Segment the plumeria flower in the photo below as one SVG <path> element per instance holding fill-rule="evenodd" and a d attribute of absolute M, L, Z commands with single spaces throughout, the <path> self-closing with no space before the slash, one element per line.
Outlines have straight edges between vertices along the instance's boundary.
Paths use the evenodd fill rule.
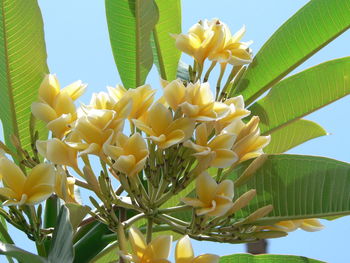
<path fill-rule="evenodd" d="M 186 204 L 197 208 L 196 213 L 198 215 L 207 215 L 215 217 L 224 215 L 232 208 L 233 204 L 232 200 L 234 195 L 233 184 L 232 180 L 225 180 L 218 184 L 216 182 L 207 172 L 203 172 L 197 177 L 196 182 L 196 193 L 198 198 L 183 198 L 182 201 Z"/>
<path fill-rule="evenodd" d="M 125 174 L 129 176 L 133 176 L 139 172 L 144 168 L 149 152 L 147 148 L 147 144 L 139 133 L 136 133 L 129 137 L 120 132 L 115 135 L 114 139 L 112 135 L 104 146 L 103 149 L 105 154 L 115 160 L 115 163 L 113 164 L 113 168 L 120 172 Z"/>
<path fill-rule="evenodd" d="M 126 117 L 128 112 L 127 110 L 123 111 L 123 115 L 119 115 L 116 111 L 112 110 L 102 109 L 90 109 L 82 116 L 77 120 L 74 130 L 81 138 L 84 142 L 67 142 L 70 146 L 79 150 L 81 155 L 88 154 L 103 155 L 102 147 L 105 143 L 113 134 L 118 132 L 122 130 L 124 126 L 124 121 Z M 130 110 L 130 104 L 124 105 Z"/>
<path fill-rule="evenodd" d="M 215 128 L 217 133 L 220 133 L 221 131 L 235 120 L 244 118 L 250 114 L 250 111 L 245 109 L 244 100 L 242 95 L 236 97 L 230 98 L 224 101 L 224 102 L 229 108 L 230 109 L 229 114 L 227 114 L 224 118 L 220 119 L 215 122 Z"/>
<path fill-rule="evenodd" d="M 178 49 L 186 53 L 191 56 L 202 66 L 205 60 L 208 57 L 217 50 L 222 49 L 226 42 L 226 38 L 230 35 L 228 27 L 217 19 L 209 20 L 203 20 L 192 26 L 187 34 L 172 35 L 176 40 L 175 44 Z"/>
<path fill-rule="evenodd" d="M 177 242 L 177 244 L 175 250 L 175 257 L 176 263 L 218 263 L 220 257 L 216 255 L 210 254 L 206 254 L 199 256 L 195 257 L 193 249 L 190 240 L 190 239 L 187 235 L 183 237 Z"/>
<path fill-rule="evenodd" d="M 235 163 L 238 159 L 237 155 L 232 150 L 236 137 L 234 134 L 227 133 L 225 134 L 221 134 L 208 141 L 211 129 L 204 123 L 201 123 L 196 129 L 196 138 L 195 143 L 190 140 L 186 141 L 183 146 L 191 148 L 196 152 L 194 155 L 199 161 L 207 161 L 207 156 L 214 155 L 210 163 L 210 167 L 223 168 L 228 167 Z"/>
<path fill-rule="evenodd" d="M 155 142 L 159 147 L 163 149 L 182 142 L 189 139 L 192 135 L 195 127 L 195 121 L 191 119 L 187 118 L 181 118 L 174 120 L 171 111 L 163 105 L 159 103 L 155 103 L 149 110 L 143 118 L 144 121 L 138 120 L 133 120 L 135 126 L 147 134 L 153 142 Z"/>
<path fill-rule="evenodd" d="M 78 164 L 77 163 L 77 150 L 71 147 L 64 142 L 56 138 L 48 140 L 45 141 L 39 140 L 36 142 L 36 146 L 39 153 L 41 155 L 47 159 L 48 160 L 55 164 L 62 165 L 70 166 L 74 168 L 76 168 Z"/>
<path fill-rule="evenodd" d="M 139 119 L 148 109 L 152 104 L 153 103 L 154 97 L 156 90 L 154 90 L 148 85 L 144 85 L 134 89 L 129 89 L 122 97 L 132 101 L 132 109 L 128 117 L 129 120 L 134 119 Z"/>
<path fill-rule="evenodd" d="M 141 232 L 135 227 L 131 227 L 129 231 L 129 240 L 132 249 L 132 253 L 128 253 L 127 251 L 119 251 L 120 254 L 125 260 L 137 263 L 171 263 L 167 258 L 169 257 L 172 240 L 172 236 L 166 235 L 161 235 L 152 240 L 148 245 L 145 239 Z"/>
<path fill-rule="evenodd" d="M 224 134 L 236 134 L 237 136 L 236 141 L 233 146 L 232 149 L 237 155 L 239 158 L 239 162 L 242 162 L 246 160 L 260 156 L 263 152 L 263 148 L 269 144 L 271 137 L 269 136 L 261 136 L 259 126 L 259 117 L 255 116 L 246 124 L 239 119 L 234 121 L 223 130 Z"/>
<path fill-rule="evenodd" d="M 82 95 L 86 88 L 86 85 L 79 81 L 73 83 L 61 90 L 57 77 L 55 75 L 49 74 L 44 79 L 39 88 L 39 102 L 34 102 L 31 107 L 33 115 L 47 124 L 47 128 L 52 132 L 55 137 L 62 138 L 70 129 L 70 124 L 76 120 L 76 111 L 74 103 L 75 100 Z"/>
<path fill-rule="evenodd" d="M 318 219 L 312 218 L 310 219 L 305 219 L 293 220 L 281 221 L 271 226 L 265 227 L 262 228 L 266 229 L 280 231 L 286 232 L 290 232 L 294 231 L 299 228 L 300 228 L 306 231 L 311 232 L 319 231 L 325 228 L 324 227 L 321 223 L 320 223 Z"/>
<path fill-rule="evenodd" d="M 40 164 L 36 166 L 29 172 L 28 176 L 26 176 L 19 167 L 7 158 L 2 157 L 0 160 L 0 176 L 3 181 L 4 187 L 0 188 L 0 195 L 4 196 L 7 200 L 2 204 L 7 206 L 16 205 L 34 205 L 45 200 L 53 193 L 55 181 L 55 172 L 53 166 L 49 164 Z"/>
<path fill-rule="evenodd" d="M 189 118 L 199 121 L 215 121 L 223 118 L 229 114 L 230 110 L 229 106 L 223 103 L 215 101 L 214 96 L 210 88 L 209 83 L 200 83 L 199 81 L 194 84 L 190 82 L 186 88 L 180 80 L 174 80 L 167 85 L 164 89 L 164 96 L 167 102 L 174 111 L 181 107 L 182 112 Z"/>
<path fill-rule="evenodd" d="M 211 53 L 208 59 L 212 61 L 216 61 L 222 64 L 228 63 L 235 66 L 240 66 L 246 64 L 252 63 L 252 53 L 249 47 L 252 43 L 252 41 L 248 42 L 240 42 L 244 35 L 246 31 L 245 25 L 239 31 L 232 36 L 230 35 L 226 37 L 226 41 L 222 48 L 217 49 Z M 225 23 L 220 22 L 223 24 Z"/>
<path fill-rule="evenodd" d="M 57 169 L 56 174 L 56 178 L 55 182 L 54 191 L 58 196 L 60 198 L 66 202 L 67 203 L 78 203 L 75 196 L 75 178 L 71 177 L 67 177 L 66 173 L 62 167 L 58 166 Z"/>

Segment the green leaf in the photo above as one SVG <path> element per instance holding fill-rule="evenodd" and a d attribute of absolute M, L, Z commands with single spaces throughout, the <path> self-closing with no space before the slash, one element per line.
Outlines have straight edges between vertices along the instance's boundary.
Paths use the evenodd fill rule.
<path fill-rule="evenodd" d="M 93 258 L 111 242 L 108 240 L 103 240 L 102 237 L 107 234 L 113 233 L 109 230 L 108 226 L 99 222 L 92 228 L 74 245 L 75 255 L 74 263 L 82 263 L 89 262 Z"/>
<path fill-rule="evenodd" d="M 181 33 L 181 4 L 180 0 L 155 0 L 159 10 L 159 20 L 155 27 L 153 31 L 152 38 L 152 45 L 154 58 L 154 62 L 157 66 L 159 72 L 162 78 L 169 81 L 174 80 L 176 77 L 178 65 L 181 56 L 181 52 L 175 46 L 175 40 L 171 36 L 171 34 L 177 34 Z"/>
<path fill-rule="evenodd" d="M 7 244 L 4 243 L 0 241 L 0 254 L 15 258 L 16 259 L 21 262 L 40 263 L 48 263 L 48 261 L 44 258 L 26 251 L 19 248 L 13 245 Z"/>
<path fill-rule="evenodd" d="M 57 218 L 59 213 L 60 207 L 60 200 L 57 195 L 52 195 L 47 199 L 45 203 L 44 218 L 44 225 L 43 223 L 44 228 L 54 228 L 56 223 L 57 223 Z M 47 252 L 51 246 L 52 239 L 50 238 L 46 238 L 44 242 L 45 248 Z"/>
<path fill-rule="evenodd" d="M 264 148 L 264 152 L 273 154 L 286 152 L 290 149 L 299 145 L 307 141 L 318 137 L 327 135 L 327 133 L 321 126 L 314 122 L 308 120 L 300 119 L 276 131 L 271 134 L 271 141 L 269 145 Z"/>
<path fill-rule="evenodd" d="M 73 240 L 73 230 L 72 226 L 70 222 L 70 217 L 68 208 L 63 205 L 60 210 L 55 229 L 53 234 L 52 243 L 51 249 L 48 258 L 51 263 L 59 263 L 63 262 L 68 263 L 72 263 L 74 259 Z"/>
<path fill-rule="evenodd" d="M 261 121 L 260 126 L 262 133 L 267 134 L 279 129 L 304 116 L 324 106 L 349 94 L 350 92 L 350 57 L 347 57 L 326 62 L 294 75 L 280 82 L 272 88 L 268 95 L 249 108 L 253 115 L 258 115 Z"/>
<path fill-rule="evenodd" d="M 289 263 L 325 263 L 325 262 L 308 258 L 301 256 L 281 255 L 277 255 L 265 254 L 261 255 L 241 254 L 233 254 L 235 255 L 225 256 L 221 257 L 219 262 L 222 263 L 232 263 L 230 262 L 239 263 L 282 263 L 280 262 Z"/>
<path fill-rule="evenodd" d="M 111 245 L 104 250 L 91 260 L 92 263 L 100 263 L 111 262 L 115 262 L 119 257 L 118 253 L 119 247 L 117 243 L 115 241 L 115 243 Z"/>
<path fill-rule="evenodd" d="M 42 16 L 38 5 L 37 0 L 0 0 L 0 101 L 0 118 L 3 124 L 5 139 L 9 147 L 13 148 L 9 140 L 10 136 L 15 134 L 20 140 L 22 148 L 30 150 L 30 140 L 29 127 L 31 116 L 31 104 L 37 97 L 37 91 L 41 82 L 48 70 L 46 62 L 47 57 L 44 39 Z M 41 138 L 45 138 L 47 131 L 42 124 L 38 129 Z"/>
<path fill-rule="evenodd" d="M 246 208 L 239 211 L 235 214 L 236 218 L 243 218 L 250 214 L 259 208 L 271 204 L 274 208 L 272 212 L 265 217 L 258 220 L 257 223 L 262 224 L 266 224 L 279 221 L 306 218 L 317 218 L 350 214 L 350 172 L 350 164 L 335 160 L 322 157 L 295 155 L 269 155 L 263 166 L 243 185 L 237 188 L 235 192 L 237 197 L 251 189 L 256 189 L 257 195 Z M 244 170 L 248 166 L 250 162 L 245 162 L 228 178 L 235 180 Z"/>
<path fill-rule="evenodd" d="M 158 10 L 154 0 L 105 0 L 106 12 L 109 32 L 113 55 L 121 78 L 123 83 L 126 88 L 134 88 L 144 84 L 146 78 L 153 65 L 153 55 L 150 40 L 151 34 L 154 27 L 158 20 Z"/>
<path fill-rule="evenodd" d="M 246 101 L 247 105 L 251 103 L 285 76 L 294 69 L 349 28 L 350 24 L 350 2 L 347 0 L 314 0 L 309 2 L 281 26 L 270 38 L 259 51 L 247 71 L 238 85 L 237 94 L 242 94 Z"/>

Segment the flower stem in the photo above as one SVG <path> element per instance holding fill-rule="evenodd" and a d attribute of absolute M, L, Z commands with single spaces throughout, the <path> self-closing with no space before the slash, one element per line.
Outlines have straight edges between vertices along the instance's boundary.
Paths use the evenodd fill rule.
<path fill-rule="evenodd" d="M 221 63 L 220 72 L 219 78 L 218 78 L 216 86 L 216 100 L 218 99 L 221 85 L 221 82 L 224 75 L 227 63 Z"/>
<path fill-rule="evenodd" d="M 206 73 L 204 77 L 204 82 L 207 82 L 209 78 L 211 72 L 214 68 L 217 63 L 216 61 L 213 61 Z"/>
<path fill-rule="evenodd" d="M 153 219 L 152 217 L 148 217 L 147 229 L 146 236 L 146 241 L 148 245 L 150 243 L 152 239 L 153 225 Z"/>

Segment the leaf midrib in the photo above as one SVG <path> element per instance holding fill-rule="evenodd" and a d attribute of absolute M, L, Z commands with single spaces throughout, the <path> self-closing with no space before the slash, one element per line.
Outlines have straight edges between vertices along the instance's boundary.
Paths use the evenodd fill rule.
<path fill-rule="evenodd" d="M 11 120 L 15 136 L 19 137 L 19 132 L 17 124 L 17 120 L 14 101 L 12 100 L 13 96 L 12 85 L 9 68 L 8 51 L 7 33 L 6 27 L 7 29 L 5 16 L 4 3 L 6 1 L 2 1 L 1 4 L 2 19 L 3 25 L 4 46 L 5 65 L 6 69 L 6 75 L 7 79 L 6 80 L 8 84 L 7 86 L 8 90 L 10 105 L 10 113 L 12 116 Z M 19 143 L 21 146 L 21 143 L 19 139 Z"/>

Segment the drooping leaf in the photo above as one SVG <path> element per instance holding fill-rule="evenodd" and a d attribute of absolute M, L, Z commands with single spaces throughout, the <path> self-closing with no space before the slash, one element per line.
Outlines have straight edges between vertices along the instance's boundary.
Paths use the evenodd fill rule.
<path fill-rule="evenodd" d="M 44 228 L 54 228 L 56 223 L 57 223 L 57 219 L 60 209 L 60 200 L 57 195 L 52 195 L 46 200 L 45 204 L 44 217 L 43 224 Z M 48 251 L 50 250 L 51 244 L 52 239 L 48 238 L 44 240 L 44 244 L 47 252 Z"/>
<path fill-rule="evenodd" d="M 188 65 L 182 61 L 180 61 L 178 66 L 177 73 L 177 78 L 181 79 L 181 80 L 189 82 L 190 81 L 189 66 L 190 65 Z"/>
<path fill-rule="evenodd" d="M 272 88 L 268 95 L 257 102 L 250 108 L 253 115 L 258 115 L 261 121 L 260 126 L 262 133 L 270 133 L 328 104 L 349 94 L 350 92 L 350 57 L 347 57 L 326 62 L 294 75 L 280 82 Z"/>
<path fill-rule="evenodd" d="M 176 77 L 178 65 L 180 59 L 181 53 L 175 46 L 175 40 L 171 36 L 171 34 L 177 34 L 181 33 L 181 4 L 180 0 L 155 0 L 159 10 L 159 20 L 153 31 L 152 38 L 152 45 L 154 58 L 154 62 L 157 66 L 159 72 L 162 78 L 170 81 L 175 79 Z"/>
<path fill-rule="evenodd" d="M 68 208 L 63 205 L 60 210 L 55 229 L 53 234 L 51 250 L 50 250 L 48 258 L 51 263 L 59 263 L 63 262 L 68 263 L 72 263 L 74 259 L 73 240 L 73 230 L 72 226 L 70 222 L 70 217 Z"/>
<path fill-rule="evenodd" d="M 318 137 L 327 135 L 327 133 L 321 126 L 314 122 L 308 120 L 300 119 L 276 131 L 271 134 L 271 141 L 269 145 L 264 148 L 264 152 L 273 154 L 285 152 L 307 141 Z"/>
<path fill-rule="evenodd" d="M 153 55 L 150 40 L 152 31 L 158 19 L 158 10 L 154 0 L 105 0 L 106 12 L 109 32 L 112 49 L 115 61 L 121 78 L 123 83 L 126 88 L 134 88 L 144 84 L 146 78 L 153 65 Z"/>
<path fill-rule="evenodd" d="M 13 149 L 9 139 L 11 135 L 16 135 L 20 140 L 22 148 L 30 150 L 30 138 L 29 127 L 31 116 L 31 104 L 37 97 L 37 91 L 41 82 L 48 70 L 46 62 L 47 57 L 44 39 L 42 16 L 38 5 L 37 0 L 0 0 L 0 101 L 0 118 L 2 122 L 4 131 L 4 135 L 7 145 Z M 45 138 L 47 132 L 42 124 L 37 127 L 41 138 Z"/>
<path fill-rule="evenodd" d="M 109 240 L 103 240 L 102 237 L 107 234 L 113 233 L 109 230 L 108 226 L 102 223 L 98 223 L 92 228 L 81 238 L 80 238 L 78 242 L 74 244 L 75 256 L 74 263 L 83 263 L 88 262 L 98 254 L 102 250 L 109 244 Z"/>
<path fill-rule="evenodd" d="M 266 224 L 272 222 L 305 218 L 317 218 L 350 214 L 350 177 L 350 164 L 335 160 L 322 157 L 297 155 L 269 155 L 263 166 L 243 185 L 237 188 L 235 193 L 239 196 L 250 189 L 256 189 L 257 195 L 249 205 L 235 214 L 236 218 L 242 218 L 253 212 L 257 209 L 266 205 L 273 205 L 273 211 L 265 217 L 258 220 L 258 224 Z M 228 178 L 235 180 L 249 164 L 247 161 Z"/>
<path fill-rule="evenodd" d="M 290 263 L 325 263 L 325 262 L 300 256 L 284 255 L 278 255 L 266 254 L 262 255 L 240 254 L 233 254 L 235 255 L 225 256 L 221 257 L 219 262 L 222 263 L 229 263 L 233 262 L 236 263 L 277 263 L 281 262 Z"/>
<path fill-rule="evenodd" d="M 251 103 L 295 68 L 349 28 L 350 24 L 350 2 L 347 0 L 314 0 L 309 2 L 281 26 L 270 38 L 259 51 L 241 81 L 238 85 L 237 94 L 242 94 L 246 101 L 247 105 Z"/>
<path fill-rule="evenodd" d="M 46 259 L 37 255 L 36 255 L 10 244 L 6 244 L 0 241 L 0 254 L 15 258 L 16 259 L 20 262 L 40 263 L 49 263 Z"/>

